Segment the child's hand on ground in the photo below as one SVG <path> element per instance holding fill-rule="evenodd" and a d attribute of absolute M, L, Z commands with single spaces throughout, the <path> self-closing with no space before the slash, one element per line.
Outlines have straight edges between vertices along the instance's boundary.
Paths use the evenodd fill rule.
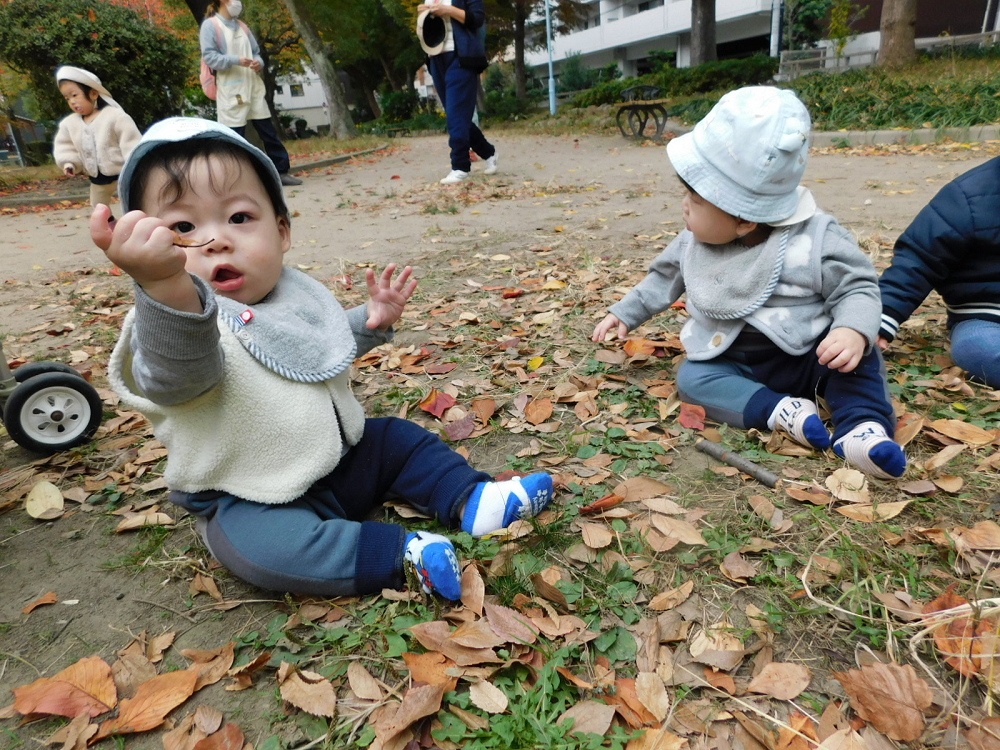
<path fill-rule="evenodd" d="M 385 267 L 376 284 L 374 269 L 366 269 L 366 278 L 370 299 L 367 304 L 368 319 L 366 324 L 369 329 L 378 329 L 384 331 L 393 325 L 400 317 L 407 302 L 412 295 L 417 285 L 417 279 L 410 279 L 413 270 L 409 265 L 404 268 L 395 281 L 391 280 L 397 266 L 393 263 Z"/>
<path fill-rule="evenodd" d="M 890 342 L 884 336 L 879 335 L 876 341 L 877 345 L 881 351 L 885 351 L 889 345 Z"/>
<path fill-rule="evenodd" d="M 628 332 L 628 327 L 613 314 L 609 313 L 595 328 L 592 337 L 592 342 L 603 342 L 608 332 L 617 327 L 617 335 L 619 339 L 624 339 Z"/>
<path fill-rule="evenodd" d="M 203 311 L 202 303 L 192 280 L 185 270 L 186 252 L 175 244 L 178 236 L 161 219 L 148 216 L 140 211 L 131 211 L 115 222 L 111 223 L 111 212 L 108 206 L 100 204 L 95 208 L 90 221 L 91 238 L 113 263 L 134 279 L 153 299 L 175 309 L 199 313 Z"/>
<path fill-rule="evenodd" d="M 867 345 L 865 337 L 855 330 L 845 327 L 840 327 L 832 330 L 820 343 L 816 351 L 820 364 L 844 373 L 853 371 L 860 361 Z"/>

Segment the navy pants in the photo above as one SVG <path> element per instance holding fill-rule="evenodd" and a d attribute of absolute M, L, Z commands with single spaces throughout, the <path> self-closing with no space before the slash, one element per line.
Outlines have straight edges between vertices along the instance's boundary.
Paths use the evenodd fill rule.
<path fill-rule="evenodd" d="M 491 480 L 489 475 L 475 470 L 436 435 L 411 422 L 396 418 L 367 419 L 362 440 L 346 452 L 337 467 L 300 497 L 288 503 L 277 505 L 255 503 L 220 492 L 185 493 L 173 491 L 169 499 L 199 517 L 198 527 L 213 556 L 239 578 L 265 589 L 328 596 L 355 595 L 402 587 L 405 530 L 399 525 L 365 520 L 387 499 L 399 498 L 450 527 L 458 524 L 457 511 L 477 483 Z"/>
<path fill-rule="evenodd" d="M 829 405 L 834 426 L 834 442 L 862 422 L 873 421 L 882 424 L 890 438 L 895 432 L 895 420 L 880 350 L 876 347 L 862 358 L 857 367 L 849 373 L 841 373 L 820 364 L 814 350 L 799 356 L 789 355 L 776 348 L 762 352 L 729 352 L 717 358 L 703 361 L 684 360 L 677 373 L 678 390 L 683 401 L 704 406 L 708 418 L 741 428 L 766 429 L 768 419 L 779 402 L 787 395 L 815 399 L 817 395 L 823 396 Z"/>
<path fill-rule="evenodd" d="M 470 148 L 484 160 L 494 156 L 495 147 L 489 143 L 479 128 L 472 120 L 476 107 L 478 74 L 472 70 L 461 67 L 456 52 L 442 52 L 430 58 L 430 70 L 434 85 L 445 111 L 451 152 L 451 165 L 453 170 L 471 171 Z"/>
<path fill-rule="evenodd" d="M 264 150 L 275 166 L 279 174 L 289 173 L 290 165 L 289 155 L 273 125 L 269 118 L 255 120 L 250 120 L 264 145 Z M 231 128 L 241 136 L 245 136 L 246 126 Z"/>

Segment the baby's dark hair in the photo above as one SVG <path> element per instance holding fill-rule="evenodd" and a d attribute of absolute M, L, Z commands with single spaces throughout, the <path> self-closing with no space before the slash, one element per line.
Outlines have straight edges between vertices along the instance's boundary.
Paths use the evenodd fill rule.
<path fill-rule="evenodd" d="M 131 178 L 128 197 L 130 210 L 143 209 L 142 202 L 143 194 L 150 175 L 155 169 L 161 169 L 169 176 L 161 191 L 160 198 L 167 201 L 177 200 L 190 186 L 190 173 L 192 165 L 195 161 L 213 156 L 220 158 L 229 166 L 242 168 L 251 167 L 264 187 L 277 215 L 289 219 L 280 187 L 262 164 L 255 159 L 242 147 L 229 141 L 213 138 L 195 138 L 189 140 L 164 144 L 155 148 L 142 157 Z M 209 173 L 210 186 L 216 190 L 227 176 Z"/>
<path fill-rule="evenodd" d="M 61 87 L 63 83 L 73 83 L 77 85 L 88 99 L 90 98 L 90 93 L 95 90 L 91 87 L 77 81 L 74 81 L 70 79 L 61 79 L 57 81 L 57 87 Z M 96 109 L 102 109 L 108 105 L 106 101 L 99 95 L 96 100 Z"/>

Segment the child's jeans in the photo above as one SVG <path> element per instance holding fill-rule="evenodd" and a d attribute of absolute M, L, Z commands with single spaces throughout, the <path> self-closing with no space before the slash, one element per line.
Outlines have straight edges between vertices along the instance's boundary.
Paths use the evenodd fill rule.
<path fill-rule="evenodd" d="M 960 367 L 968 372 L 972 378 L 995 389 L 1000 388 L 1000 323 L 983 320 L 974 319 L 959 322 L 951 330 L 952 359 Z"/>
<path fill-rule="evenodd" d="M 367 419 L 362 440 L 347 451 L 334 471 L 316 482 L 303 496 L 281 505 L 255 503 L 220 492 L 171 493 L 170 499 L 199 518 L 199 527 L 212 555 L 237 577 L 265 589 L 327 596 L 352 595 L 402 587 L 404 580 L 402 561 L 405 532 L 402 526 L 365 520 L 387 499 L 395 497 L 432 516 L 445 526 L 457 525 L 459 507 L 476 484 L 492 478 L 471 468 L 464 458 L 434 434 L 409 421 L 396 418 Z"/>
<path fill-rule="evenodd" d="M 717 358 L 704 361 L 684 361 L 677 372 L 677 383 L 680 396 L 686 402 L 704 406 L 708 418 L 740 428 L 766 429 L 768 419 L 779 402 L 787 395 L 814 399 L 823 395 L 831 409 L 835 441 L 862 422 L 873 421 L 883 425 L 890 438 L 895 432 L 894 413 L 887 387 L 884 365 L 879 349 L 875 346 L 850 373 L 841 373 L 820 364 L 814 350 L 799 356 L 788 355 L 775 347 L 765 352 L 728 352 Z"/>

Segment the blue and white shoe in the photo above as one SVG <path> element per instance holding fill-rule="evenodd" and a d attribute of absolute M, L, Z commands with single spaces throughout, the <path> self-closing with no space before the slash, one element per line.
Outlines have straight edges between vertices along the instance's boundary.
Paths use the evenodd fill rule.
<path fill-rule="evenodd" d="M 407 534 L 404 547 L 404 560 L 413 563 L 424 592 L 429 594 L 435 592 L 444 598 L 453 601 L 461 598 L 461 575 L 455 550 L 451 541 L 444 536 L 422 531 Z"/>
<path fill-rule="evenodd" d="M 833 446 L 834 453 L 846 459 L 848 463 L 854 466 L 866 474 L 881 479 L 892 479 L 902 476 L 907 466 L 905 451 L 889 437 L 881 424 L 874 422 L 865 422 L 858 425 L 847 435 L 837 440 Z"/>
<path fill-rule="evenodd" d="M 461 524 L 461 529 L 475 537 L 480 537 L 507 527 L 516 520 L 529 518 L 537 515 L 549 505 L 553 497 L 553 484 L 551 476 L 545 473 L 538 473 L 523 477 L 499 482 L 483 482 L 476 485 L 467 500 Z"/>

